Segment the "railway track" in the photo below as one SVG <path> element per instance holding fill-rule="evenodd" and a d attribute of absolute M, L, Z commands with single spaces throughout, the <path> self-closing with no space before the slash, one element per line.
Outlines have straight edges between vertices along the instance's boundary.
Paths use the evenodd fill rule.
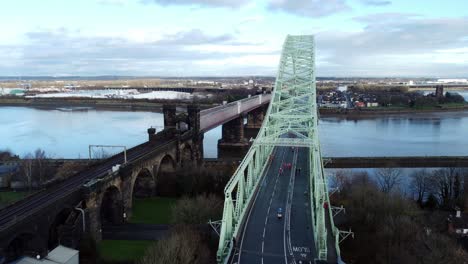
<path fill-rule="evenodd" d="M 15 223 L 19 220 L 27 217 L 37 212 L 43 208 L 48 206 L 58 200 L 79 191 L 83 184 L 84 184 L 90 180 L 106 175 L 112 167 L 117 164 L 121 164 L 125 161 L 122 152 L 109 158 L 102 163 L 94 166 L 85 171 L 81 172 L 52 188 L 43 190 L 18 202 L 4 208 L 0 212 L 0 231 L 4 230 Z M 150 150 L 162 147 L 173 143 L 173 139 L 171 141 L 160 144 L 154 144 L 147 142 L 137 146 L 127 151 L 127 162 L 132 162 L 140 158 L 149 153 Z"/>

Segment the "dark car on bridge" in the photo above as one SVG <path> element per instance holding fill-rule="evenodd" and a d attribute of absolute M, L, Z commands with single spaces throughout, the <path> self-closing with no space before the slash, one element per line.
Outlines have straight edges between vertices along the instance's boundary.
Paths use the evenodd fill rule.
<path fill-rule="evenodd" d="M 281 219 L 283 216 L 283 211 L 281 207 L 279 209 L 278 207 L 277 214 L 278 219 Z"/>

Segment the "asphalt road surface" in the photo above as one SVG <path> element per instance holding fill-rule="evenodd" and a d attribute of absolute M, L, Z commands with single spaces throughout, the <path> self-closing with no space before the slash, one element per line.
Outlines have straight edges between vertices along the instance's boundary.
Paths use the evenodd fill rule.
<path fill-rule="evenodd" d="M 270 264 L 281 263 L 314 263 L 315 252 L 311 220 L 310 207 L 308 203 L 308 190 L 309 164 L 308 149 L 303 148 L 277 147 L 274 152 L 274 156 L 260 184 L 257 195 L 254 199 L 252 207 L 242 231 L 242 237 L 238 243 L 232 263 L 246 264 L 251 263 L 266 263 Z M 283 217 L 279 219 L 277 215 L 278 208 L 282 208 Z"/>

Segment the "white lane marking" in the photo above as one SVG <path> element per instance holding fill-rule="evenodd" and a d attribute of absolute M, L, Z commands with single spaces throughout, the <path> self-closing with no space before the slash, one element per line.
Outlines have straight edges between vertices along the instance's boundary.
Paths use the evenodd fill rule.
<path fill-rule="evenodd" d="M 293 248 L 294 252 L 305 253 L 310 253 L 310 248 L 305 246 L 294 246 Z"/>
<path fill-rule="evenodd" d="M 264 230 L 262 241 L 262 249 L 261 260 L 263 264 L 264 243 L 264 237 L 266 226 L 267 226 L 270 209 L 272 202 L 273 197 L 276 190 L 277 185 L 279 177 L 279 172 L 277 175 L 275 184 L 272 196 L 271 196 L 269 205 L 266 217 L 265 219 Z M 280 166 L 282 166 L 284 160 L 285 150 L 283 149 L 281 161 Z M 245 233 L 245 228 L 244 230 L 244 235 Z M 267 172 L 268 174 L 268 171 Z"/>
<path fill-rule="evenodd" d="M 244 229 L 242 235 L 241 241 L 239 249 L 238 262 L 236 263 L 240 264 L 241 257 L 243 245 L 247 224 L 245 224 Z M 261 192 L 261 189 L 259 189 L 255 196 L 255 198 L 252 204 L 252 207 L 250 208 L 253 208 L 260 192 Z M 265 186 L 263 184 L 265 183 L 266 186 L 266 180 L 267 176 L 265 175 L 262 180 L 261 186 Z M 247 218 L 246 223 L 248 223 L 252 212 L 254 210 L 250 210 L 248 215 Z M 274 149 L 272 153 L 276 155 L 276 149 Z M 268 168 L 265 172 L 265 174 L 268 174 L 268 170 L 271 168 Z M 284 159 L 284 150 L 282 154 L 282 159 Z M 262 264 L 263 262 L 263 254 L 262 256 Z M 271 166 L 271 164 L 267 165 L 270 166 Z M 234 261 L 234 258 L 231 260 Z"/>
<path fill-rule="evenodd" d="M 293 157 L 293 163 L 291 169 L 290 179 L 288 187 L 288 191 L 286 199 L 285 222 L 284 221 L 283 237 L 284 255 L 286 264 L 288 263 L 287 257 L 288 253 L 292 256 L 292 263 L 296 263 L 294 255 L 291 249 L 290 223 L 291 213 L 292 202 L 294 190 L 295 174 L 295 170 L 299 151 L 295 151 Z M 288 244 L 288 252 L 286 249 L 286 244 Z M 286 229 L 288 234 L 286 237 Z"/>

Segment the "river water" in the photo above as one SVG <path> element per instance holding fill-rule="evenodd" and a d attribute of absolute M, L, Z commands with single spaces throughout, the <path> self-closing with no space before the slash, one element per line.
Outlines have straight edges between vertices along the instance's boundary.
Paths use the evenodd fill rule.
<path fill-rule="evenodd" d="M 151 126 L 155 127 L 159 130 L 163 125 L 163 117 L 161 113 L 137 111 L 118 111 L 87 109 L 76 109 L 72 111 L 68 109 L 41 109 L 26 107 L 0 107 L 0 150 L 7 149 L 21 156 L 40 148 L 44 149 L 47 154 L 55 158 L 80 158 L 88 157 L 88 148 L 89 144 L 106 145 L 123 145 L 131 147 L 144 142 L 147 138 L 146 129 Z M 418 114 L 408 115 L 392 115 L 354 119 L 331 117 L 321 118 L 319 130 L 323 156 L 381 156 L 468 155 L 468 112 L 451 113 Z M 204 143 L 205 157 L 217 157 L 217 141 L 221 136 L 221 128 L 219 127 L 206 133 Z M 98 155 L 100 150 L 95 148 L 92 155 Z M 111 149 L 106 149 L 106 153 L 111 153 Z"/>
<path fill-rule="evenodd" d="M 356 119 L 337 118 L 327 117 L 320 120 L 320 138 L 323 156 L 447 156 L 468 155 L 468 111 L 464 112 L 440 113 L 425 113 L 398 115 L 389 115 Z"/>

